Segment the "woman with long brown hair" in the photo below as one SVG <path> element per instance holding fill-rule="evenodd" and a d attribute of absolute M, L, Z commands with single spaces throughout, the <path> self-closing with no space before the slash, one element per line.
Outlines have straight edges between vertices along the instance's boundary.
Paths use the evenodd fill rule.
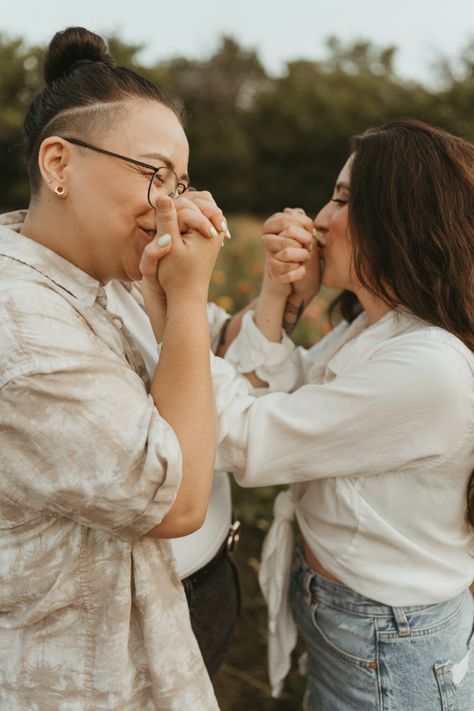
<path fill-rule="evenodd" d="M 292 484 L 275 502 L 275 519 L 264 546 L 260 579 L 269 606 L 270 676 L 276 695 L 289 668 L 289 654 L 296 640 L 296 626 L 307 647 L 309 678 L 304 708 L 318 711 L 471 709 L 474 696 L 474 604 L 469 588 L 474 576 L 474 536 L 466 518 L 466 493 L 469 489 L 469 518 L 473 524 L 474 400 L 474 172 L 474 145 L 418 121 L 399 121 L 368 131 L 354 139 L 351 154 L 338 176 L 333 195 L 312 221 L 298 208 L 275 214 L 264 225 L 267 265 L 262 291 L 253 312 L 247 314 L 225 357 L 265 393 L 233 420 L 232 428 L 218 454 L 218 465 L 232 469 L 242 486 Z M 311 349 L 294 348 L 281 327 L 293 323 L 320 287 L 319 261 L 324 262 L 322 284 L 343 290 L 343 322 Z M 291 574 L 292 520 L 297 519 L 299 540 Z"/>

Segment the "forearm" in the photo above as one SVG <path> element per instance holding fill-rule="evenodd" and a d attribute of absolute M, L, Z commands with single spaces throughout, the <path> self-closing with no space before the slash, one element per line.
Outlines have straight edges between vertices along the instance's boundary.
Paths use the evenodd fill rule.
<path fill-rule="evenodd" d="M 142 293 L 149 320 L 157 343 L 161 343 L 163 336 L 166 320 L 166 298 L 164 294 L 158 296 L 156 292 L 149 288 L 144 279 L 142 283 Z"/>
<path fill-rule="evenodd" d="M 255 306 L 254 319 L 255 323 L 259 329 L 268 340 L 274 342 L 280 342 L 282 335 L 282 324 L 284 316 L 286 301 L 286 295 L 274 295 L 263 289 Z"/>
<path fill-rule="evenodd" d="M 312 299 L 308 297 L 306 301 L 299 293 L 291 293 L 288 297 L 284 305 L 281 327 L 289 337 L 291 335 L 301 317 L 306 307 Z"/>
<path fill-rule="evenodd" d="M 152 382 L 151 393 L 160 414 L 171 426 L 175 432 L 182 451 L 182 481 L 175 502 L 161 524 L 154 528 L 150 535 L 169 537 L 185 535 L 200 527 L 204 519 L 210 494 L 216 443 L 216 411 L 210 369 L 210 344 L 205 303 L 185 301 L 169 304 L 163 336 L 163 348 Z"/>

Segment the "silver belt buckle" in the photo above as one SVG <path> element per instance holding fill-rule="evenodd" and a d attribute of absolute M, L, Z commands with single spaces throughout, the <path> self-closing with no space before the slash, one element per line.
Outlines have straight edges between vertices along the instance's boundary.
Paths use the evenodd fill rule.
<path fill-rule="evenodd" d="M 241 526 L 240 521 L 236 520 L 231 525 L 229 531 L 226 545 L 227 553 L 231 555 L 235 550 L 238 544 L 240 537 L 240 530 Z"/>

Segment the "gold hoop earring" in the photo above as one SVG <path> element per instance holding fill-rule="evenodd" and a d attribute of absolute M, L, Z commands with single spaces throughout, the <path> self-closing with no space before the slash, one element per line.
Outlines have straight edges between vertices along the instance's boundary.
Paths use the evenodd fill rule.
<path fill-rule="evenodd" d="M 59 185 L 54 188 L 54 190 L 55 194 L 61 197 L 63 197 L 65 194 L 65 190 L 64 186 L 60 185 Z"/>

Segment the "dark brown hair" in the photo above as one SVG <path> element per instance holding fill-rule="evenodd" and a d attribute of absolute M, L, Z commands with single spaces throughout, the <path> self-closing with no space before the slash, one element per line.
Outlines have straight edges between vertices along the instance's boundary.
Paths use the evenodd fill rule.
<path fill-rule="evenodd" d="M 396 310 L 401 305 L 423 320 L 447 330 L 458 337 L 472 350 L 474 346 L 474 147 L 472 143 L 416 120 L 402 120 L 369 130 L 352 140 L 353 155 L 349 199 L 349 224 L 352 236 L 354 267 L 360 283 Z M 335 304 L 348 321 L 352 321 L 361 307 L 357 299 L 351 292 L 342 292 Z M 474 470 L 467 487 L 467 520 L 474 528 Z"/>
<path fill-rule="evenodd" d="M 91 135 L 96 136 L 111 125 L 121 114 L 120 104 L 132 98 L 139 98 L 155 101 L 169 107 L 181 121 L 181 116 L 173 103 L 150 81 L 130 70 L 116 65 L 102 37 L 81 27 L 72 27 L 55 34 L 45 54 L 43 70 L 45 85 L 28 109 L 24 123 L 24 142 L 25 156 L 33 195 L 38 190 L 41 181 L 38 165 L 38 151 L 43 140 L 49 136 L 68 132 L 86 140 Z"/>
<path fill-rule="evenodd" d="M 355 271 L 361 284 L 394 308 L 403 306 L 420 318 L 455 334 L 470 348 L 474 349 L 474 144 L 416 120 L 403 120 L 372 129 L 352 139 L 353 156 L 349 203 L 349 223 L 353 242 Z"/>

